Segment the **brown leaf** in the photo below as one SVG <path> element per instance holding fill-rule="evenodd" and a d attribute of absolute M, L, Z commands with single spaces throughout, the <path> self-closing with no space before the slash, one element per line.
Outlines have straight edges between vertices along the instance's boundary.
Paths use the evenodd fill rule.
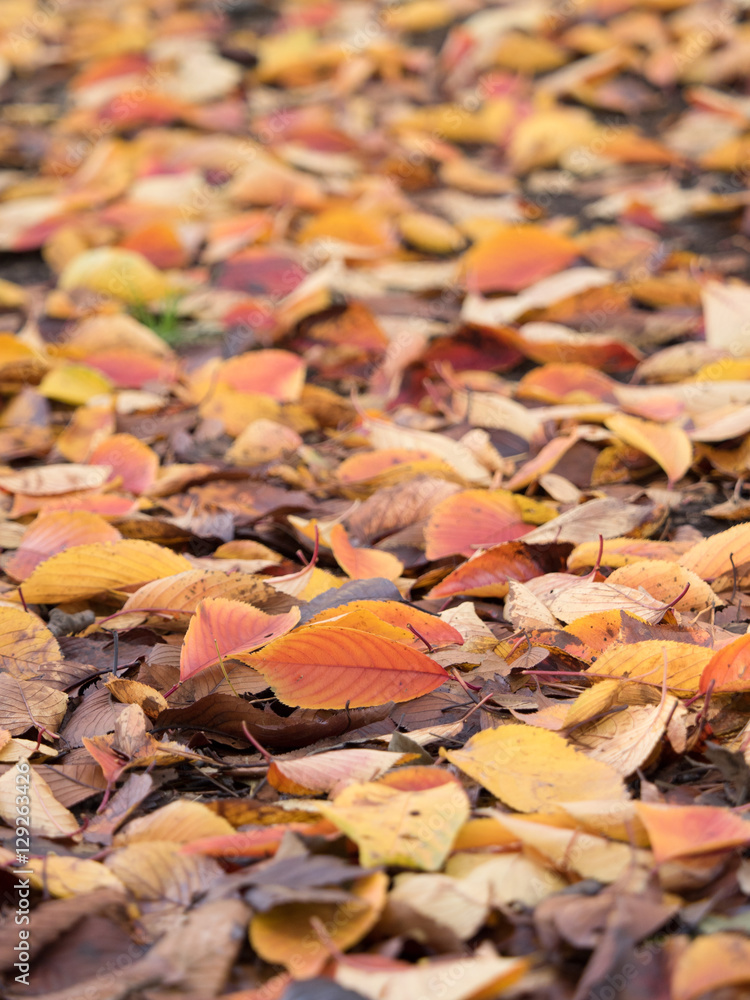
<path fill-rule="evenodd" d="M 68 698 L 64 693 L 35 680 L 20 680 L 8 674 L 0 674 L 0 726 L 15 735 L 19 735 L 33 728 L 55 734 L 65 714 Z"/>

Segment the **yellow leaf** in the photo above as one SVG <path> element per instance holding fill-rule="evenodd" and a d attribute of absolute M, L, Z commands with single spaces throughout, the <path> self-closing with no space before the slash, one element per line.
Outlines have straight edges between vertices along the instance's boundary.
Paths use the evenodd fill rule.
<path fill-rule="evenodd" d="M 184 799 L 178 799 L 155 811 L 132 821 L 120 832 L 115 836 L 113 844 L 118 847 L 137 842 L 148 841 L 168 841 L 178 844 L 185 844 L 201 838 L 226 835 L 234 833 L 234 828 L 226 819 L 217 815 L 204 804 Z"/>
<path fill-rule="evenodd" d="M 66 364 L 52 370 L 43 378 L 38 391 L 45 397 L 73 406 L 86 404 L 90 399 L 111 392 L 114 385 L 106 376 L 92 368 L 78 364 Z"/>
<path fill-rule="evenodd" d="M 671 997 L 675 1000 L 698 1000 L 709 995 L 740 996 L 747 993 L 747 985 L 750 981 L 750 941 L 740 933 L 715 932 L 703 935 L 690 942 L 682 952 L 677 955 L 671 980 Z"/>
<path fill-rule="evenodd" d="M 680 566 L 674 561 L 658 559 L 648 559 L 638 562 L 627 564 L 615 570 L 608 578 L 608 583 L 619 586 L 636 588 L 642 587 L 657 600 L 670 603 L 683 594 L 674 606 L 676 611 L 692 615 L 714 607 L 718 600 L 710 586 L 694 573 Z"/>
<path fill-rule="evenodd" d="M 693 694 L 697 692 L 702 671 L 713 655 L 713 650 L 682 642 L 654 640 L 648 640 L 615 647 L 604 652 L 590 669 L 590 673 L 604 678 L 619 677 L 637 680 L 659 686 L 663 683 L 666 663 L 666 676 L 668 689 L 673 692 Z"/>
<path fill-rule="evenodd" d="M 24 815 L 29 821 L 29 825 L 23 824 L 23 828 L 28 830 L 32 835 L 54 838 L 65 838 L 79 829 L 79 824 L 74 815 L 57 801 L 46 781 L 31 767 L 24 763 L 19 763 L 0 777 L 0 817 L 15 829 L 20 815 Z M 17 800 L 28 797 L 28 804 Z M 28 814 L 23 814 L 20 810 L 28 807 Z"/>
<path fill-rule="evenodd" d="M 24 598 L 31 603 L 59 603 L 84 599 L 109 590 L 128 586 L 141 585 L 150 581 L 192 569 L 192 565 L 184 557 L 153 543 L 140 540 L 123 540 L 117 542 L 75 546 L 51 557 L 37 567 L 23 584 Z"/>
<path fill-rule="evenodd" d="M 81 287 L 133 304 L 139 304 L 163 298 L 170 293 L 171 287 L 166 277 L 160 272 L 141 253 L 117 247 L 99 247 L 81 252 L 62 270 L 57 285 L 66 292 Z"/>
<path fill-rule="evenodd" d="M 427 773 L 424 768 L 405 768 L 381 781 L 351 784 L 331 802 L 315 803 L 315 808 L 351 838 L 359 847 L 361 865 L 368 866 L 388 864 L 431 871 L 437 871 L 445 861 L 457 833 L 469 816 L 469 803 L 465 792 L 458 782 L 442 772 Z M 434 784 L 435 775 L 439 775 L 441 784 Z"/>
<path fill-rule="evenodd" d="M 500 143 L 508 133 L 516 113 L 515 103 L 506 97 L 487 99 L 478 110 L 469 110 L 460 104 L 442 104 L 418 109 L 409 114 L 398 122 L 398 130 L 417 130 L 429 132 L 440 136 L 448 142 L 469 143 Z"/>
<path fill-rule="evenodd" d="M 693 445 L 685 431 L 674 423 L 658 423 L 625 414 L 619 413 L 605 419 L 605 425 L 622 441 L 649 456 L 666 472 L 671 486 L 683 477 L 691 466 L 693 458 Z"/>
<path fill-rule="evenodd" d="M 398 226 L 401 237 L 407 243 L 419 250 L 434 254 L 450 254 L 460 251 L 466 244 L 466 239 L 459 230 L 442 218 L 421 212 L 407 212 L 398 218 Z"/>
<path fill-rule="evenodd" d="M 125 896 L 125 888 L 121 880 L 101 863 L 97 861 L 52 853 L 47 853 L 43 859 L 32 859 L 26 867 L 32 869 L 30 880 L 34 887 L 59 898 L 66 898 L 95 891 L 102 888 L 118 890 Z"/>
<path fill-rule="evenodd" d="M 513 172 L 522 174 L 538 167 L 554 167 L 566 152 L 580 150 L 585 156 L 587 148 L 597 136 L 599 128 L 588 111 L 578 108 L 561 108 L 537 111 L 519 122 L 513 133 L 508 153 Z M 577 164 L 572 161 L 571 166 L 575 169 Z"/>
<path fill-rule="evenodd" d="M 61 652 L 57 640 L 38 616 L 17 608 L 0 607 L 0 668 L 17 676 L 24 672 L 24 668 L 34 670 L 41 664 L 55 662 L 61 659 Z"/>
<path fill-rule="evenodd" d="M 339 950 L 344 951 L 358 943 L 376 923 L 384 907 L 389 877 L 380 871 L 356 880 L 351 890 L 356 899 L 342 904 L 326 903 L 287 903 L 276 906 L 264 913 L 257 913 L 251 921 L 249 931 L 250 942 L 255 952 L 267 962 L 284 965 L 295 978 L 309 978 L 318 974 L 326 963 L 330 954 L 327 942 L 318 935 L 312 921 L 315 917 L 321 922 L 329 938 Z"/>
<path fill-rule="evenodd" d="M 314 566 L 308 580 L 299 595 L 303 600 L 308 601 L 312 600 L 320 594 L 334 587 L 339 587 L 348 581 L 342 577 L 337 577 L 328 571 L 316 566 Z"/>
<path fill-rule="evenodd" d="M 484 730 L 470 739 L 463 749 L 452 751 L 441 750 L 441 754 L 508 805 L 521 812 L 530 812 L 554 805 L 559 801 L 573 801 L 600 798 L 625 799 L 627 795 L 620 776 L 608 765 L 590 759 L 567 743 L 565 739 L 555 733 L 525 725 L 505 725 L 494 729 Z"/>
<path fill-rule="evenodd" d="M 524 818 L 502 815 L 501 821 L 525 846 L 546 857 L 559 872 L 576 874 L 583 878 L 593 878 L 604 883 L 612 883 L 636 865 L 646 868 L 653 865 L 653 857 L 650 851 L 633 848 L 629 843 L 616 843 L 595 835 L 574 829 L 562 828 Z"/>
<path fill-rule="evenodd" d="M 732 586 L 736 571 L 737 586 L 745 587 L 750 577 L 750 523 L 745 522 L 697 542 L 679 560 L 680 565 L 696 574 L 702 579 L 711 584 L 713 590 L 717 592 Z"/>

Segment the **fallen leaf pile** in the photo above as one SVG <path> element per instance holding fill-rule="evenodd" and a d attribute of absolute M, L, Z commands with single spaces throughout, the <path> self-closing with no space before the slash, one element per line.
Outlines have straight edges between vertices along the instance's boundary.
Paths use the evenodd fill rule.
<path fill-rule="evenodd" d="M 57 1000 L 290 1000 L 742 998 L 750 991 L 750 384 L 750 7 L 717 0 L 295 0 L 264 4 L 237 0 L 6 0 L 0 7 L 0 941 L 4 996 Z"/>

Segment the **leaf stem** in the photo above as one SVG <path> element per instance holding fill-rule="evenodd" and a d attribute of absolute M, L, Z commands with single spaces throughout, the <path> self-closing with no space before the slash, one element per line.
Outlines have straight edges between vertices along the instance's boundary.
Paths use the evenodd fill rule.
<path fill-rule="evenodd" d="M 233 685 L 229 677 L 224 665 L 223 659 L 218 646 L 218 642 L 216 638 L 213 639 L 215 645 L 221 669 L 225 679 L 229 685 L 232 692 L 236 697 L 240 697 Z"/>

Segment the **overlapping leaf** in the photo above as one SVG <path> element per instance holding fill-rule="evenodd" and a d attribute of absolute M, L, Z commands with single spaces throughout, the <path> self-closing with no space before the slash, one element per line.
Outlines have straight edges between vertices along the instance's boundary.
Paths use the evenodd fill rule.
<path fill-rule="evenodd" d="M 391 701 L 401 702 L 426 694 L 443 684 L 447 678 L 446 671 L 424 654 L 388 639 L 347 628 L 319 625 L 306 627 L 272 642 L 262 652 L 244 656 L 243 660 L 264 675 L 282 703 L 306 708 L 326 708 L 365 707 Z"/>

